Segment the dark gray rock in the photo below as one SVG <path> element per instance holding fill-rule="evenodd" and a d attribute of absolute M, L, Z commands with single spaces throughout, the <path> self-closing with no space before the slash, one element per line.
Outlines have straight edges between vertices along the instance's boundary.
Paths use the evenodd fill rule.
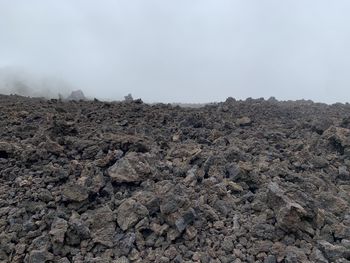
<path fill-rule="evenodd" d="M 48 262 L 52 260 L 53 260 L 53 254 L 44 249 L 40 250 L 32 250 L 29 255 L 29 257 L 27 261 L 29 263 L 43 263 Z"/>
<path fill-rule="evenodd" d="M 165 215 L 173 213 L 177 211 L 185 204 L 186 200 L 184 197 L 174 194 L 170 194 L 161 199 L 160 208 L 161 213 Z"/>
<path fill-rule="evenodd" d="M 90 238 L 91 235 L 90 230 L 85 222 L 84 222 L 78 218 L 72 216 L 69 221 L 69 226 L 68 230 L 66 234 L 66 241 L 68 245 L 74 246 L 79 245 L 81 241 Z"/>
<path fill-rule="evenodd" d="M 268 186 L 268 195 L 267 195 L 269 207 L 273 209 L 275 212 L 276 217 L 279 227 L 288 231 L 296 231 L 302 228 L 303 224 L 302 220 L 307 214 L 306 210 L 299 204 L 293 201 L 288 197 L 285 194 L 281 188 L 275 183 L 270 183 Z"/>
<path fill-rule="evenodd" d="M 250 126 L 252 124 L 252 120 L 248 117 L 244 117 L 237 119 L 236 124 L 239 126 Z"/>
<path fill-rule="evenodd" d="M 124 157 L 117 161 L 113 166 L 108 169 L 108 174 L 113 182 L 120 183 L 129 183 L 140 182 L 152 174 L 152 170 L 147 160 L 148 155 L 134 152 L 130 152 Z"/>
<path fill-rule="evenodd" d="M 126 230 L 132 227 L 143 218 L 149 215 L 147 208 L 140 203 L 131 198 L 124 200 L 118 208 L 117 211 L 117 221 L 120 228 L 125 231 Z"/>
<path fill-rule="evenodd" d="M 135 233 L 131 232 L 128 233 L 124 235 L 120 235 L 120 239 L 117 242 L 116 248 L 115 249 L 115 253 L 119 256 L 128 256 L 134 245 L 136 238 L 136 237 Z"/>
<path fill-rule="evenodd" d="M 346 166 L 340 166 L 338 170 L 338 178 L 342 180 L 349 181 L 350 181 L 350 172 L 348 171 Z"/>
<path fill-rule="evenodd" d="M 101 244 L 108 247 L 113 247 L 114 238 L 116 225 L 115 222 L 115 217 L 112 210 L 107 206 L 103 206 L 91 212 L 89 221 L 91 222 L 90 229 L 91 235 L 95 243 Z"/>
<path fill-rule="evenodd" d="M 277 261 L 276 256 L 272 255 L 269 255 L 269 256 L 265 258 L 264 263 L 277 263 Z"/>
<path fill-rule="evenodd" d="M 14 155 L 16 149 L 13 144 L 4 141 L 0 141 L 0 158 L 5 159 L 7 159 Z"/>
<path fill-rule="evenodd" d="M 136 201 L 140 203 L 144 206 L 146 207 L 149 212 L 150 215 L 152 215 L 158 212 L 160 208 L 160 198 L 156 196 L 156 194 L 150 191 L 141 191 L 134 194 L 133 197 Z"/>
<path fill-rule="evenodd" d="M 221 243 L 221 246 L 223 250 L 229 253 L 233 251 L 234 247 L 234 241 L 233 237 L 225 237 Z"/>
<path fill-rule="evenodd" d="M 67 232 L 68 226 L 68 222 L 65 220 L 61 218 L 56 218 L 53 223 L 52 223 L 50 232 L 49 232 L 51 239 L 52 242 L 54 243 L 58 243 L 62 244 L 64 243 L 65 233 Z"/>
<path fill-rule="evenodd" d="M 175 221 L 175 225 L 178 231 L 181 232 L 185 230 L 188 225 L 194 221 L 197 215 L 196 214 L 193 208 L 190 208 L 179 218 Z"/>
<path fill-rule="evenodd" d="M 68 184 L 63 188 L 62 193 L 63 198 L 67 200 L 67 201 L 76 202 L 81 202 L 85 201 L 88 197 L 88 190 L 84 187 L 78 184 Z"/>
<path fill-rule="evenodd" d="M 350 250 L 342 246 L 338 245 L 334 245 L 326 241 L 322 240 L 318 242 L 319 248 L 324 254 L 325 255 L 327 259 L 331 260 L 332 262 L 340 259 L 343 258 L 347 259 L 350 258 Z"/>

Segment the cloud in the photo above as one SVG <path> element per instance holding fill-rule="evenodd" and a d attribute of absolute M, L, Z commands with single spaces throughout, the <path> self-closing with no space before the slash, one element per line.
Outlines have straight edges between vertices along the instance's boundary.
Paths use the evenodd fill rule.
<path fill-rule="evenodd" d="M 29 72 L 53 76 L 83 90 L 89 96 L 93 97 L 118 99 L 129 93 L 146 101 L 180 102 L 202 102 L 222 100 L 229 96 L 240 98 L 274 96 L 280 99 L 310 99 L 327 102 L 344 101 L 349 97 L 350 76 L 348 72 L 350 68 L 349 50 L 350 34 L 348 10 L 350 2 L 343 0 L 332 2 L 324 0 L 248 1 L 213 0 L 171 1 L 152 0 L 148 1 L 104 0 L 98 2 L 90 0 L 63 1 L 52 1 L 36 0 L 28 2 L 16 0 L 12 1 L 0 0 L 0 66 L 25 68 Z"/>
<path fill-rule="evenodd" d="M 19 68 L 3 67 L 5 68 L 0 68 L 0 94 L 16 94 L 24 96 L 39 97 L 54 98 L 58 98 L 60 94 L 66 97 L 73 89 L 73 87 L 67 83 L 65 81 L 52 76 L 44 76 L 29 72 L 23 69 Z"/>

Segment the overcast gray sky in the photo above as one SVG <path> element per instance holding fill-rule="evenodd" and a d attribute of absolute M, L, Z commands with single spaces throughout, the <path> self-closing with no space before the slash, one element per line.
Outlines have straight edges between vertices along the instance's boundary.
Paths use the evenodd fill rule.
<path fill-rule="evenodd" d="M 350 101 L 350 1 L 346 0 L 154 0 L 30 0 L 0 0 L 0 68 L 25 71 L 30 74 L 48 79 L 52 77 L 69 83 L 76 88 L 81 88 L 86 94 L 100 98 L 118 99 L 129 92 L 147 101 L 178 102 L 200 102 L 219 101 L 231 96 L 238 98 L 275 96 L 279 99 L 311 99 L 330 103 Z"/>

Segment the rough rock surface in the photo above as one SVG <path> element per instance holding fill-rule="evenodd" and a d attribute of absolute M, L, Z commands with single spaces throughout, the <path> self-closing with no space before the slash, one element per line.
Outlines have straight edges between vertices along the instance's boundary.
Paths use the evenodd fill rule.
<path fill-rule="evenodd" d="M 274 99 L 248 99 L 242 102 L 229 97 L 226 102 L 195 108 L 188 108 L 163 104 L 147 105 L 140 100 L 120 102 L 40 100 L 14 96 L 0 96 L 0 262 L 120 263 L 139 262 L 201 262 L 205 263 L 252 262 L 270 263 L 281 262 L 350 262 L 350 106 L 346 104 L 324 105 L 308 101 L 280 102 Z"/>

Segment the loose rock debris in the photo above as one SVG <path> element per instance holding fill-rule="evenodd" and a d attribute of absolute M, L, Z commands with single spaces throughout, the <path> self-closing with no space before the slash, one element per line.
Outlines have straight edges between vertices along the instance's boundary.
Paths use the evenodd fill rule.
<path fill-rule="evenodd" d="M 257 262 L 265 263 L 284 262 L 350 262 L 350 105 L 337 104 L 328 106 L 307 101 L 285 102 L 258 100 L 237 101 L 231 98 L 225 102 L 197 108 L 183 108 L 166 104 L 147 105 L 140 101 L 118 102 L 45 100 L 15 96 L 0 96 L 0 261 L 36 263 L 48 262 L 73 263 L 184 262 L 222 263 Z"/>

